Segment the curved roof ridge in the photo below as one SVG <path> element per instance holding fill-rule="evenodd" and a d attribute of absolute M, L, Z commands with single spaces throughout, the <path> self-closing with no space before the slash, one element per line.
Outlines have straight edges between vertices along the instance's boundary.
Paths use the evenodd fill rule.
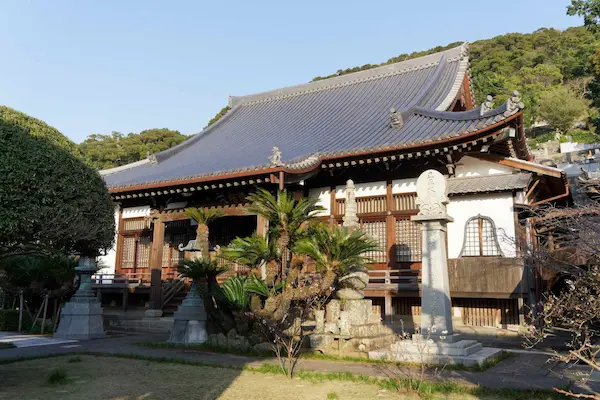
<path fill-rule="evenodd" d="M 446 57 L 446 62 L 452 62 L 460 60 L 465 64 L 464 60 L 468 57 L 468 45 L 466 42 L 461 45 L 454 48 L 420 57 L 361 71 L 312 82 L 287 87 L 244 96 L 230 96 L 230 106 L 249 105 L 291 97 L 355 84 L 409 72 L 436 66 L 442 61 L 442 57 Z M 462 71 L 464 75 L 466 69 Z"/>
<path fill-rule="evenodd" d="M 513 107 L 509 109 L 509 100 L 501 105 L 487 112 L 481 113 L 482 106 L 469 110 L 463 111 L 439 111 L 421 107 L 413 107 L 411 111 L 415 114 L 427 117 L 438 119 L 459 121 L 460 120 L 475 120 L 497 116 L 503 114 L 509 116 L 523 108 L 521 104 L 517 104 Z"/>
<path fill-rule="evenodd" d="M 441 111 L 445 111 L 451 106 L 453 102 L 456 98 L 459 93 L 463 83 L 463 79 L 465 74 L 469 74 L 469 82 L 471 94 L 474 102 L 474 97 L 471 84 L 471 80 L 469 66 L 469 51 L 468 42 L 464 42 L 460 47 L 461 51 L 459 56 L 460 64 L 459 68 L 458 68 L 454 83 L 451 89 L 448 93 L 446 97 L 435 109 Z"/>

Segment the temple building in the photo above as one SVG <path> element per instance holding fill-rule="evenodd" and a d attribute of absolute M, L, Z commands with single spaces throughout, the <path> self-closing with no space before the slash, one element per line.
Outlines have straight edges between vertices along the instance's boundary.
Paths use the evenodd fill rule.
<path fill-rule="evenodd" d="M 103 258 L 105 273 L 133 277 L 153 276 L 155 289 L 149 308 L 166 310 L 171 299 L 160 294 L 169 279 L 184 256 L 179 247 L 195 237 L 195 224 L 184 215 L 184 207 L 220 207 L 226 216 L 210 225 L 210 246 L 226 246 L 234 237 L 266 232 L 265 220 L 246 212 L 246 196 L 257 188 L 281 189 L 318 199 L 325 210 L 320 216 L 330 224 L 341 224 L 344 213 L 346 181 L 355 182 L 358 219 L 363 230 L 378 241 L 381 250 L 369 255 L 374 260 L 366 293 L 383 317 L 389 320 L 420 314 L 420 268 L 422 257 L 420 227 L 409 218 L 417 213 L 415 181 L 424 170 L 435 168 L 447 177 L 450 201 L 446 211 L 455 220 L 448 224 L 447 254 L 454 317 L 469 325 L 504 327 L 522 323 L 526 305 L 534 301 L 539 279 L 528 272 L 520 255 L 523 245 L 535 242 L 529 222 L 518 210 L 547 203 L 562 205 L 571 201 L 564 171 L 535 163 L 525 141 L 523 122 L 523 105 L 515 91 L 505 103 L 495 107 L 491 98 L 477 107 L 473 101 L 467 44 L 446 51 L 354 73 L 252 95 L 229 97 L 230 110 L 218 121 L 177 146 L 128 165 L 101 172 L 118 207 L 115 216 L 118 228 L 116 247 Z M 243 272 L 244 266 L 232 266 L 230 273 Z"/>

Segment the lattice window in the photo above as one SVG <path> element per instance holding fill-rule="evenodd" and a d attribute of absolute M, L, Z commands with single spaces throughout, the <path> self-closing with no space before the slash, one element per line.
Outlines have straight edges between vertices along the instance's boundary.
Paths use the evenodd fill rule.
<path fill-rule="evenodd" d="M 422 235 L 420 225 L 409 219 L 396 220 L 396 243 L 395 248 L 396 258 L 396 262 L 417 262 L 421 261 L 422 251 Z"/>
<path fill-rule="evenodd" d="M 123 222 L 123 230 L 126 231 L 140 231 L 146 229 L 148 229 L 149 225 L 149 221 L 145 218 L 133 218 L 131 219 L 124 219 Z"/>
<path fill-rule="evenodd" d="M 475 256 L 503 256 L 497 237 L 495 224 L 491 218 L 484 216 L 478 215 L 467 220 L 465 227 L 464 242 L 460 257 Z"/>
<path fill-rule="evenodd" d="M 362 227 L 363 231 L 369 236 L 373 238 L 377 243 L 379 250 L 375 251 L 368 252 L 364 255 L 374 260 L 372 262 L 381 263 L 387 262 L 386 249 L 386 221 L 370 221 L 368 222 L 363 222 Z"/>
<path fill-rule="evenodd" d="M 147 236 L 142 236 L 138 238 L 136 260 L 136 268 L 149 268 L 149 261 L 151 242 L 151 238 Z"/>
<path fill-rule="evenodd" d="M 133 268 L 134 266 L 135 258 L 136 236 L 124 236 L 123 239 L 122 257 L 121 268 Z"/>

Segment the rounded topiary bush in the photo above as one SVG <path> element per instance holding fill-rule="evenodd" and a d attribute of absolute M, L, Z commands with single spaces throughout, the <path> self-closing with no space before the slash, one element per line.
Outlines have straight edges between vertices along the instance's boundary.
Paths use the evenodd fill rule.
<path fill-rule="evenodd" d="M 56 137 L 56 131 L 52 140 L 29 133 L 29 123 L 23 126 L 18 122 L 35 120 L 38 127 L 42 122 L 29 117 L 6 119 L 0 114 L 0 255 L 26 251 L 71 253 L 76 252 L 87 255 L 97 255 L 103 250 L 111 247 L 114 237 L 114 205 L 103 180 L 98 173 L 89 167 L 80 159 L 63 147 L 59 147 L 60 138 Z"/>

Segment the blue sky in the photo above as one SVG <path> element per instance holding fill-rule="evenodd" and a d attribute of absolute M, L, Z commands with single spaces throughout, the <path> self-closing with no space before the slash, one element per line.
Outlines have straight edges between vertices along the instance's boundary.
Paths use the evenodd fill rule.
<path fill-rule="evenodd" d="M 475 0 L 449 1 L 326 1 L 186 1 L 120 0 L 86 1 L 8 0 L 0 3 L 0 102 L 43 120 L 78 143 L 91 133 L 138 132 L 144 129 L 168 127 L 188 134 L 198 132 L 217 111 L 227 103 L 228 95 L 243 95 L 305 82 L 316 76 L 367 63 L 378 63 L 396 55 L 463 40 L 472 41 L 511 32 L 530 32 L 542 27 L 564 28 L 581 24 L 581 19 L 566 16 L 567 0 L 527 0 L 508 2 Z"/>

